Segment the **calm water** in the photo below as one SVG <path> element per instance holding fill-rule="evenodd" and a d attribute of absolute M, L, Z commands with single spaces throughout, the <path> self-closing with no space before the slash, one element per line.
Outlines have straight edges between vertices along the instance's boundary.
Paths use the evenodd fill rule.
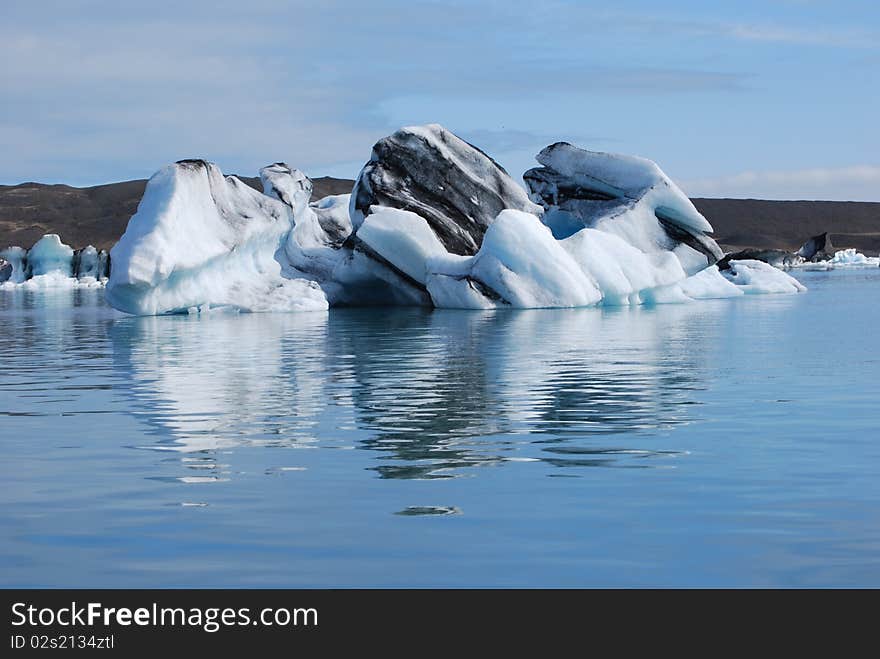
<path fill-rule="evenodd" d="M 136 318 L 121 316 L 104 305 L 101 292 L 36 293 L 0 292 L 0 443 L 0 586 L 291 586 L 880 585 L 880 390 L 876 331 L 880 323 L 880 270 L 799 274 L 810 293 L 634 309 L 503 312 L 352 310 L 283 315 Z"/>

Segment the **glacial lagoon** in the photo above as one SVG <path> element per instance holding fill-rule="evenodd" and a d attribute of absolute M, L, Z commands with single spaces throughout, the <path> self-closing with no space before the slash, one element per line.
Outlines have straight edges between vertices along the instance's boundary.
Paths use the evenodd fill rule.
<path fill-rule="evenodd" d="M 645 307 L 504 311 L 351 308 L 288 314 L 214 314 L 137 318 L 109 309 L 100 289 L 0 291 L 0 442 L 0 558 L 2 586 L 128 587 L 595 586 L 880 586 L 880 450 L 877 333 L 880 316 L 880 269 L 795 273 L 810 292 Z"/>

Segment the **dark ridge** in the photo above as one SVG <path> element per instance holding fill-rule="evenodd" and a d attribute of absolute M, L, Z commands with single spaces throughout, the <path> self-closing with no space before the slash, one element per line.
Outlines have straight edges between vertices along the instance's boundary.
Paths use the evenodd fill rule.
<path fill-rule="evenodd" d="M 798 201 L 778 201 L 747 199 L 714 199 L 694 198 L 693 203 L 714 227 L 713 237 L 728 251 L 750 248 L 796 251 L 811 237 L 828 232 L 835 249 L 854 248 L 868 255 L 876 255 L 880 250 L 880 202 Z"/>

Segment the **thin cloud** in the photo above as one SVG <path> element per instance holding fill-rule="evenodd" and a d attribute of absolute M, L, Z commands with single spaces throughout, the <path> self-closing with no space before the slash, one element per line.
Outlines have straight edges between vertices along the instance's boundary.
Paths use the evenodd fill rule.
<path fill-rule="evenodd" d="M 880 34 L 856 30 L 801 29 L 771 25 L 739 24 L 720 25 L 721 31 L 735 38 L 751 41 L 846 48 L 873 49 L 880 47 Z"/>
<path fill-rule="evenodd" d="M 199 0 L 184 3 L 156 0 L 148 6 L 90 0 L 86 3 L 6 1 L 0 32 L 0 84 L 0 181 L 15 182 L 28 178 L 89 182 L 147 175 L 165 162 L 189 155 L 215 158 L 224 169 L 248 173 L 269 161 L 284 159 L 316 174 L 348 168 L 368 157 L 371 145 L 409 116 L 471 130 L 469 137 L 492 153 L 531 152 L 552 141 L 566 139 L 590 146 L 596 133 L 640 145 L 646 133 L 682 134 L 682 148 L 693 149 L 702 132 L 719 130 L 689 121 L 690 116 L 716 116 L 719 127 L 726 122 L 725 107 L 748 106 L 774 86 L 774 68 L 739 56 L 757 42 L 817 45 L 880 43 L 873 34 L 839 26 L 829 30 L 717 21 L 677 20 L 674 13 L 626 12 L 578 2 L 426 2 L 380 1 L 374 3 Z M 719 57 L 715 43 L 723 40 L 725 57 Z M 517 131 L 489 130 L 502 125 Z"/>
<path fill-rule="evenodd" d="M 838 168 L 817 168 L 782 171 L 747 171 L 727 176 L 685 180 L 681 183 L 691 196 L 708 197 L 803 199 L 870 201 L 880 201 L 880 166 L 870 165 L 858 165 Z"/>

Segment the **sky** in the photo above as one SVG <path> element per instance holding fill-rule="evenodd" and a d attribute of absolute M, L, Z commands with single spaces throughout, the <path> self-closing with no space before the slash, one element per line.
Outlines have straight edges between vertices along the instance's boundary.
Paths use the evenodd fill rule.
<path fill-rule="evenodd" d="M 384 2 L 227 0 L 125 3 L 96 0 L 0 0 L 0 185 L 32 181 L 87 185 L 147 177 L 166 163 L 196 156 L 217 162 L 224 172 L 253 176 L 265 164 L 283 160 L 313 176 L 355 177 L 378 139 L 407 124 L 440 123 L 489 153 L 518 180 L 542 147 L 562 139 L 588 149 L 640 155 L 654 160 L 692 196 L 880 201 L 880 10 L 876 2 L 742 0 L 738 2 L 484 2 Z"/>

